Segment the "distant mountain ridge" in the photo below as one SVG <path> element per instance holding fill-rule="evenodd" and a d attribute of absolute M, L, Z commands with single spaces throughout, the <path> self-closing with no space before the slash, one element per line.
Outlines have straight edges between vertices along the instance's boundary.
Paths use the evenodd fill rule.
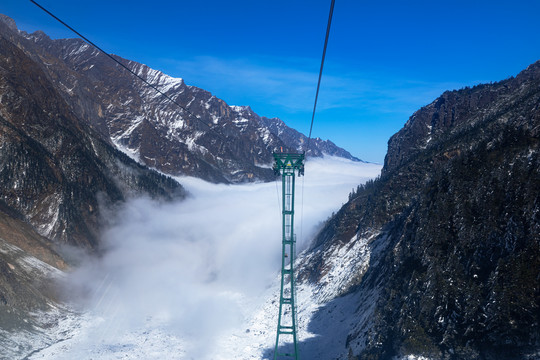
<path fill-rule="evenodd" d="M 190 175 L 214 182 L 241 182 L 258 180 L 269 181 L 274 175 L 269 167 L 273 161 L 272 152 L 281 149 L 285 151 L 304 151 L 307 137 L 286 125 L 278 118 L 269 119 L 258 115 L 247 106 L 230 106 L 210 93 L 197 87 L 186 85 L 182 79 L 172 77 L 142 64 L 115 56 L 120 61 L 139 76 L 158 88 L 183 107 L 187 112 L 148 86 L 94 48 L 79 39 L 52 40 L 41 31 L 30 34 L 17 30 L 17 43 L 37 62 L 41 62 L 44 70 L 75 113 L 116 147 L 143 164 L 170 175 Z M 339 156 L 356 161 L 360 161 L 330 141 L 312 138 L 308 155 L 318 157 L 325 154 Z M 13 21 L 9 21 L 12 30 L 16 28 Z"/>

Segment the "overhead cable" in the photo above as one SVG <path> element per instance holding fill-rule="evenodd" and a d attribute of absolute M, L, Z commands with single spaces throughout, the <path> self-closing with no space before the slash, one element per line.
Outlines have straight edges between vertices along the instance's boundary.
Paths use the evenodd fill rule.
<path fill-rule="evenodd" d="M 329 13 L 329 17 L 327 27 L 322 56 L 321 64 L 319 74 L 317 87 L 312 116 L 309 134 L 308 138 L 307 145 L 303 151 L 307 153 L 309 149 L 313 126 L 316 109 L 318 97 L 321 81 L 323 70 L 325 59 L 326 52 L 329 36 L 330 31 L 334 8 L 335 0 L 332 0 Z"/>

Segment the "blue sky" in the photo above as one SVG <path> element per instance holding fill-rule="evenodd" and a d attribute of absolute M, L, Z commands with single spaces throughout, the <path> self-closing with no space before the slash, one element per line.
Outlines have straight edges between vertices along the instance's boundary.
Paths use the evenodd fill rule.
<path fill-rule="evenodd" d="M 381 1 L 336 0 L 334 14 L 313 135 L 333 141 L 364 160 L 382 163 L 390 136 L 399 130 L 414 111 L 432 101 L 444 91 L 512 77 L 540 58 L 540 1 Z M 204 88 L 232 105 L 250 105 L 260 116 L 279 117 L 289 125 L 307 134 L 309 130 L 330 0 L 214 1 L 91 1 L 39 0 L 38 2 L 109 52 L 146 64 L 172 76 L 184 78 L 187 84 Z M 20 29 L 30 32 L 41 29 L 54 38 L 75 36 L 27 0 L 2 0 L 0 12 L 14 18 Z"/>

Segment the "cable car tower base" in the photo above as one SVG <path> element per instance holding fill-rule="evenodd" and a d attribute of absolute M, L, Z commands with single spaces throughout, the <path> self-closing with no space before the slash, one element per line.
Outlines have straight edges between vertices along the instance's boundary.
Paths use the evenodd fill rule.
<path fill-rule="evenodd" d="M 294 232 L 294 211 L 295 173 L 298 172 L 298 176 L 304 175 L 304 154 L 290 153 L 273 153 L 275 161 L 273 168 L 275 173 L 282 176 L 282 254 L 281 277 L 281 285 L 278 322 L 275 348 L 274 355 L 274 360 L 283 359 L 299 359 L 297 339 L 297 331 L 296 304 L 295 299 L 296 295 L 295 288 L 294 266 L 296 246 L 296 238 Z"/>

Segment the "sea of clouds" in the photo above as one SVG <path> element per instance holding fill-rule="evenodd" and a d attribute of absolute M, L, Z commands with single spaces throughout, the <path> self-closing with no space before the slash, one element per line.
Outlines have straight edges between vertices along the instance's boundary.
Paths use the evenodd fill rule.
<path fill-rule="evenodd" d="M 181 359 L 204 359 L 216 352 L 217 340 L 245 322 L 253 305 L 263 301 L 262 295 L 279 273 L 281 258 L 281 182 L 235 185 L 211 184 L 195 178 L 178 178 L 190 193 L 188 199 L 175 203 L 160 203 L 145 198 L 133 199 L 111 217 L 111 225 L 103 235 L 104 253 L 100 258 L 88 257 L 68 277 L 66 287 L 72 302 L 89 319 L 54 351 L 41 352 L 51 358 L 63 359 L 118 358 L 136 359 L 155 355 Z M 333 157 L 308 160 L 304 177 L 297 178 L 295 216 L 299 252 L 307 248 L 323 222 L 347 200 L 348 193 L 359 184 L 378 176 L 381 165 L 355 162 Z M 172 353 L 159 348 L 164 344 L 178 348 Z M 156 343 L 156 336 L 169 340 Z M 150 353 L 148 347 L 157 347 Z"/>

